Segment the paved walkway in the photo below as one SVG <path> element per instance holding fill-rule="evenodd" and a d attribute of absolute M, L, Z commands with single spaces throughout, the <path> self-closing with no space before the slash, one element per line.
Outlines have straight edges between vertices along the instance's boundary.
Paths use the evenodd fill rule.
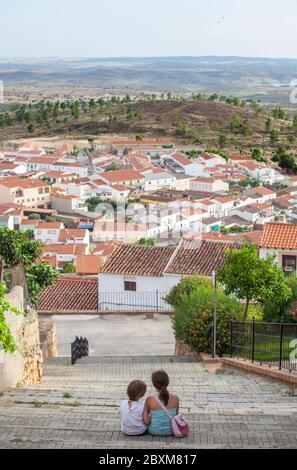
<path fill-rule="evenodd" d="M 57 331 L 58 351 L 60 356 L 70 356 L 70 344 L 76 335 L 88 338 L 91 356 L 154 355 L 169 355 L 174 353 L 174 337 L 170 317 L 166 315 L 154 315 L 154 319 L 146 319 L 144 314 L 140 315 L 125 315 L 120 314 L 116 315 L 110 314 L 106 315 L 57 315 L 50 317 L 42 317 L 51 319 L 56 323 Z"/>
<path fill-rule="evenodd" d="M 297 448 L 297 397 L 289 387 L 259 376 L 242 373 L 228 369 L 215 375 L 205 371 L 200 363 L 192 362 L 184 358 L 158 357 L 151 358 L 147 357 L 115 358 L 86 358 L 72 367 L 67 359 L 60 358 L 49 360 L 46 365 L 44 381 L 41 385 L 15 389 L 0 396 L 0 448 L 188 448 L 246 448 L 250 447 L 271 448 Z M 118 404 L 125 396 L 126 386 L 130 379 L 138 377 L 145 379 L 149 385 L 151 372 L 160 368 L 167 370 L 171 379 L 171 390 L 177 392 L 182 398 L 182 409 L 187 415 L 192 428 L 188 439 L 178 440 L 171 438 L 154 438 L 148 435 L 137 438 L 125 437 L 119 429 Z"/>

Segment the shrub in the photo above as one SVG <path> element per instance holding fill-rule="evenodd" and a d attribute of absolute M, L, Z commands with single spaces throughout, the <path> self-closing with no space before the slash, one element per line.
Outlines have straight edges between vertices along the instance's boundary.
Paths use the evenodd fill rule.
<path fill-rule="evenodd" d="M 178 285 L 173 286 L 166 298 L 167 303 L 174 307 L 175 307 L 183 300 L 184 296 L 189 296 L 199 285 L 203 285 L 209 287 L 213 286 L 211 282 L 208 278 L 202 276 L 194 275 L 193 276 L 189 276 L 181 279 Z"/>
<path fill-rule="evenodd" d="M 73 262 L 69 262 L 64 266 L 63 271 L 63 273 L 67 273 L 65 274 L 71 273 L 75 273 L 76 271 L 76 267 L 74 263 Z"/>
<path fill-rule="evenodd" d="M 292 307 L 296 306 L 297 296 L 297 279 L 296 274 L 292 273 L 289 277 L 286 278 L 286 282 L 288 286 L 291 290 L 291 295 L 286 301 L 280 302 L 275 302 L 274 300 L 268 301 L 264 304 L 264 321 L 269 322 L 280 322 L 282 319 L 286 322 L 293 322 L 297 320 L 292 316 L 291 311 Z"/>
<path fill-rule="evenodd" d="M 212 331 L 214 304 L 214 295 L 213 288 L 209 279 L 197 276 L 193 276 L 189 278 L 182 279 L 180 283 L 172 289 L 166 299 L 174 308 L 174 313 L 172 321 L 175 337 L 188 345 L 191 350 L 198 352 L 211 352 L 212 346 Z M 219 288 L 217 288 L 217 354 L 222 355 L 228 351 L 230 339 L 230 322 L 231 318 L 238 319 L 242 316 L 243 306 L 236 300 L 228 296 Z"/>

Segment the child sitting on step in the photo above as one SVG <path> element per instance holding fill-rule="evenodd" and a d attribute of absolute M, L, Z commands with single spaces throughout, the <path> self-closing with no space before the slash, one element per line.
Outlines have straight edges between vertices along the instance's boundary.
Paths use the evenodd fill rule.
<path fill-rule="evenodd" d="M 127 390 L 128 400 L 124 400 L 121 404 L 120 410 L 121 416 L 121 431 L 127 435 L 134 436 L 143 434 L 147 431 L 147 427 L 144 423 L 143 418 L 144 406 L 144 402 L 140 400 L 146 394 L 147 385 L 143 381 L 139 380 L 134 380 L 128 385 Z"/>

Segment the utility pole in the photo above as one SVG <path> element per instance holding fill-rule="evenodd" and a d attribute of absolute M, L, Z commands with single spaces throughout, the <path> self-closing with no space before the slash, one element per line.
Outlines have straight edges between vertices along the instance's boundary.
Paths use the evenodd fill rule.
<path fill-rule="evenodd" d="M 216 356 L 216 346 L 217 326 L 217 294 L 216 290 L 217 286 L 216 273 L 217 272 L 213 271 L 213 277 L 214 297 L 214 303 L 213 322 L 213 338 L 212 353 L 212 357 L 215 358 Z"/>

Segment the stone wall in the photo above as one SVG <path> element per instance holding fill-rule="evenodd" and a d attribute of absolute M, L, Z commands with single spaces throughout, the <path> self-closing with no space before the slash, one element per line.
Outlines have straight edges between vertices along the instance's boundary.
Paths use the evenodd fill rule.
<path fill-rule="evenodd" d="M 58 357 L 57 343 L 56 328 L 56 324 L 53 322 L 39 319 L 40 344 L 41 349 L 43 354 L 43 358 L 52 357 Z"/>
<path fill-rule="evenodd" d="M 28 306 L 25 316 L 16 314 L 8 311 L 5 315 L 7 322 L 15 339 L 18 349 L 13 354 L 5 353 L 0 344 L 0 390 L 4 390 L 8 388 L 22 385 L 39 383 L 42 377 L 43 363 L 43 356 L 40 348 L 39 331 L 39 325 L 37 313 Z M 23 296 L 23 288 L 19 286 L 15 286 L 7 296 L 7 300 L 20 311 L 24 311 Z"/>

